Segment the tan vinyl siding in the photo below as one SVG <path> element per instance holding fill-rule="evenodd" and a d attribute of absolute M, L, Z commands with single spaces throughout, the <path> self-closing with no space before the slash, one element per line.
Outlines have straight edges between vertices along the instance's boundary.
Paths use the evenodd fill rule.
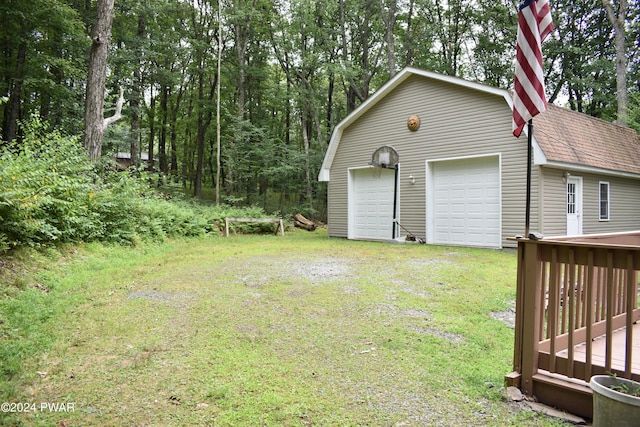
<path fill-rule="evenodd" d="M 628 178 L 570 171 L 571 175 L 582 178 L 583 186 L 583 208 L 582 212 L 583 234 L 593 234 L 636 230 L 640 229 L 640 199 L 637 192 L 640 187 L 640 181 Z M 544 213 L 543 226 L 541 232 L 547 236 L 565 235 L 567 231 L 566 222 L 566 182 L 562 179 L 566 171 L 561 169 L 543 168 L 544 179 L 542 184 L 543 202 L 541 209 Z M 610 218 L 607 222 L 599 220 L 599 185 L 601 181 L 608 182 L 610 190 Z"/>
<path fill-rule="evenodd" d="M 583 191 L 584 195 L 583 202 L 583 211 L 584 215 L 583 226 L 583 233 L 588 234 L 640 230 L 640 199 L 638 195 L 639 181 L 632 179 L 591 174 L 582 175 L 584 180 Z M 609 182 L 610 196 L 610 218 L 607 222 L 599 220 L 599 181 Z"/>
<path fill-rule="evenodd" d="M 344 129 L 330 172 L 328 218 L 330 236 L 347 237 L 348 215 L 347 180 L 349 168 L 368 166 L 374 150 L 383 145 L 392 145 L 400 155 L 399 192 L 399 219 L 402 225 L 418 236 L 425 237 L 426 229 L 426 162 L 431 161 L 472 156 L 499 155 L 501 160 L 502 210 L 503 246 L 515 245 L 503 239 L 524 233 L 527 136 L 516 139 L 511 135 L 511 111 L 504 98 L 453 84 L 434 80 L 415 75 L 408 78 L 367 111 L 356 121 Z M 415 114 L 421 118 L 420 130 L 412 133 L 406 126 L 408 117 Z M 537 172 L 533 174 L 532 207 L 538 206 Z M 538 211 L 534 208 L 531 215 L 532 230 L 537 229 Z M 409 174 L 416 178 L 415 186 L 409 183 Z"/>
<path fill-rule="evenodd" d="M 565 171 L 558 169 L 542 168 L 541 172 L 543 177 L 541 188 L 543 202 L 538 208 L 543 218 L 540 230 L 541 233 L 547 236 L 558 236 L 565 235 L 567 230 L 566 215 L 566 203 L 567 199 L 566 186 L 566 181 L 563 180 L 563 175 Z"/>
<path fill-rule="evenodd" d="M 347 181 L 346 176 L 342 179 L 332 179 L 328 184 L 328 195 L 329 193 L 327 209 L 329 222 L 328 233 L 330 237 L 347 237 L 348 232 L 347 227 L 348 220 L 347 219 L 348 210 L 347 193 Z"/>

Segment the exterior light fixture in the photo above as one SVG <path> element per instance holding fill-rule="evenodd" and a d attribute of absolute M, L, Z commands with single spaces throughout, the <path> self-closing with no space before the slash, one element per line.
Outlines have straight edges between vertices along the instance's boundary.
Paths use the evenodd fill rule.
<path fill-rule="evenodd" d="M 411 185 L 415 185 L 416 181 L 416 178 L 412 175 L 411 174 L 408 178 L 409 182 Z"/>

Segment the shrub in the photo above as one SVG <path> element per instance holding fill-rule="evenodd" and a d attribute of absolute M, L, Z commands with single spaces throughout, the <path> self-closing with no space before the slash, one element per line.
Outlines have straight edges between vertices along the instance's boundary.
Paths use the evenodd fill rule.
<path fill-rule="evenodd" d="M 116 172 L 108 166 L 90 163 L 77 137 L 64 136 L 34 118 L 24 126 L 25 139 L 20 143 L 5 147 L 0 153 L 0 253 L 19 246 L 38 247 L 64 242 L 103 241 L 122 243 L 134 243 L 141 240 L 161 240 L 167 237 L 194 236 L 222 229 L 225 216 L 265 217 L 264 211 L 260 207 L 236 208 L 224 205 L 215 207 L 199 205 L 185 200 L 169 201 L 148 187 L 148 176 L 135 177 L 123 172 Z M 248 232 L 254 228 L 247 226 L 241 229 Z"/>
<path fill-rule="evenodd" d="M 57 241 L 85 239 L 95 233 L 95 227 L 87 210 L 86 200 L 90 196 L 96 176 L 81 149 L 77 138 L 66 137 L 54 130 L 49 130 L 35 117 L 24 127 L 25 137 L 21 144 L 8 147 L 0 155 L 0 235 L 4 236 L 5 246 L 17 246 L 22 245 L 35 246 Z"/>

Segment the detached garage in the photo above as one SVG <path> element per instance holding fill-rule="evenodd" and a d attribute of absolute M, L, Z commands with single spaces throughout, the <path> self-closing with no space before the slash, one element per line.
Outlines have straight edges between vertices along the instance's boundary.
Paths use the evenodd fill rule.
<path fill-rule="evenodd" d="M 526 195 L 527 137 L 515 138 L 512 133 L 512 100 L 508 91 L 412 68 L 406 68 L 396 75 L 335 127 L 318 179 L 328 182 L 328 228 L 330 237 L 371 240 L 402 240 L 408 233 L 433 244 L 498 248 L 516 245 L 509 238 L 524 233 Z M 640 218 L 635 213 L 640 210 L 640 139 L 636 131 L 549 104 L 549 109 L 535 118 L 530 229 L 547 235 L 625 231 L 640 229 Z M 377 153 L 393 153 L 393 159 L 377 157 Z"/>

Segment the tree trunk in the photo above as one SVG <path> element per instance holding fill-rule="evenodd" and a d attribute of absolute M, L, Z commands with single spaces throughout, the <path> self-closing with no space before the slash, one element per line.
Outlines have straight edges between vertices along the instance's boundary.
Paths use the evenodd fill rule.
<path fill-rule="evenodd" d="M 391 78 L 395 76 L 396 72 L 396 57 L 395 53 L 394 30 L 397 14 L 397 5 L 396 0 L 381 0 L 381 14 L 385 27 L 385 33 L 387 45 L 388 65 L 389 77 Z"/>
<path fill-rule="evenodd" d="M 201 197 L 202 191 L 202 182 L 204 155 L 204 146 L 206 129 L 204 123 L 204 117 L 202 105 L 197 106 L 198 111 L 197 116 L 196 153 L 196 165 L 194 189 L 194 197 Z M 204 97 L 204 60 L 200 59 L 200 66 L 198 78 L 198 100 L 202 101 Z"/>
<path fill-rule="evenodd" d="M 304 229 L 310 231 L 314 231 L 317 227 L 315 223 L 309 220 L 302 215 L 298 213 L 298 214 L 294 215 L 294 225 L 295 227 Z"/>
<path fill-rule="evenodd" d="M 97 0 L 96 20 L 92 32 L 92 43 L 89 61 L 86 93 L 84 122 L 84 146 L 87 150 L 90 159 L 100 158 L 103 139 L 104 129 L 103 123 L 104 99 L 109 42 L 111 37 L 111 30 L 114 14 L 114 0 Z"/>
<path fill-rule="evenodd" d="M 305 156 L 305 198 L 309 208 L 313 210 L 313 203 L 311 181 L 310 149 L 310 140 L 308 132 L 308 120 L 306 116 L 307 111 L 303 111 L 304 117 L 301 123 L 303 140 Z"/>
<path fill-rule="evenodd" d="M 160 170 L 165 176 L 168 172 L 168 163 L 166 149 L 168 118 L 168 99 L 170 95 L 170 88 L 166 86 L 162 86 L 160 98 L 161 120 L 161 125 L 159 139 L 158 157 Z"/>
<path fill-rule="evenodd" d="M 601 0 L 605 9 L 610 22 L 614 30 L 614 34 L 616 54 L 616 95 L 618 107 L 617 110 L 617 123 L 623 126 L 627 126 L 627 107 L 628 103 L 627 86 L 627 68 L 625 30 L 627 11 L 628 5 L 627 0 L 619 0 L 616 9 L 618 13 L 614 12 L 614 4 L 615 0 Z"/>
<path fill-rule="evenodd" d="M 218 45 L 217 56 L 216 83 L 216 163 L 215 186 L 215 201 L 216 205 L 220 205 L 220 190 L 221 168 L 221 66 L 222 44 L 222 29 L 221 6 L 220 0 L 218 3 L 217 17 L 218 21 L 218 36 L 217 41 Z"/>
<path fill-rule="evenodd" d="M 141 131 L 140 126 L 140 103 L 141 95 L 144 91 L 143 87 L 141 55 L 137 55 L 136 62 L 136 67 L 133 73 L 132 93 L 130 102 L 131 112 L 131 133 L 130 152 L 132 163 L 137 168 L 140 164 Z M 139 41 L 144 40 L 146 29 L 146 16 L 142 12 L 138 18 L 137 34 L 136 36 Z"/>
<path fill-rule="evenodd" d="M 405 42 L 406 57 L 404 66 L 409 66 L 413 65 L 413 57 L 412 34 L 411 35 L 412 27 L 413 16 L 414 4 L 414 0 L 409 0 L 409 9 L 407 15 L 406 27 Z"/>
<path fill-rule="evenodd" d="M 16 77 L 11 83 L 11 89 L 7 108 L 5 110 L 5 115 L 3 127 L 3 136 L 2 140 L 5 142 L 11 142 L 16 138 L 17 130 L 17 124 L 20 114 L 22 90 L 22 85 L 24 74 L 24 66 L 26 59 L 27 45 L 25 41 L 19 45 L 18 50 L 16 66 Z"/>
<path fill-rule="evenodd" d="M 185 91 L 185 86 L 181 86 L 178 92 L 175 103 L 171 110 L 171 116 L 170 120 L 171 124 L 170 141 L 171 152 L 170 165 L 170 170 L 172 174 L 178 175 L 177 143 L 177 136 L 178 112 L 180 108 L 182 98 Z"/>
<path fill-rule="evenodd" d="M 132 95 L 132 99 L 130 100 L 131 114 L 131 133 L 130 150 L 132 165 L 138 167 L 140 163 L 140 156 L 139 149 L 141 130 L 140 132 L 139 100 L 140 96 L 139 85 L 139 72 L 137 69 L 134 73 L 134 81 Z"/>
<path fill-rule="evenodd" d="M 149 126 L 148 153 L 148 167 L 153 171 L 155 164 L 154 155 L 155 133 L 155 112 L 156 98 L 153 94 L 153 86 L 151 86 L 150 91 L 150 105 L 148 114 L 149 116 Z"/>
<path fill-rule="evenodd" d="M 212 100 L 217 82 L 217 76 L 210 88 L 208 98 L 204 97 L 205 60 L 201 58 L 200 67 L 198 74 L 198 97 L 199 101 L 198 110 L 197 129 L 196 144 L 197 150 L 194 192 L 194 197 L 200 197 L 202 193 L 203 167 L 204 163 L 204 150 L 206 134 L 212 120 L 213 114 L 210 108 L 205 113 L 203 106 L 209 105 Z"/>

